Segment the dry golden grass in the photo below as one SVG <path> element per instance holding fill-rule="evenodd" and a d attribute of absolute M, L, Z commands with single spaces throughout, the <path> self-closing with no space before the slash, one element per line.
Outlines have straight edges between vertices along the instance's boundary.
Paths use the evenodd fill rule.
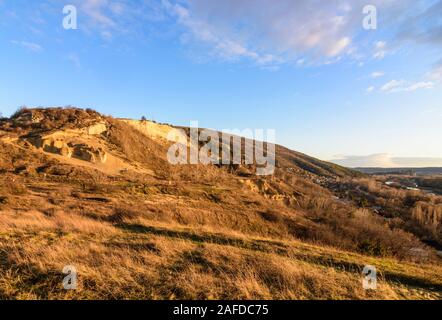
<path fill-rule="evenodd" d="M 217 188 L 194 184 L 149 184 L 148 188 L 142 183 L 127 184 L 120 181 L 95 184 L 63 184 L 16 177 L 15 182 L 26 190 L 26 197 L 8 191 L 8 203 L 0 207 L 0 298 L 11 299 L 308 299 L 438 299 L 442 286 L 442 268 L 433 262 L 416 264 L 391 258 L 378 258 L 340 249 L 348 247 L 333 229 L 324 229 L 306 218 L 305 210 L 316 213 L 310 219 L 333 219 L 321 226 L 331 225 L 336 221 L 349 235 L 366 229 L 376 235 L 383 234 L 386 240 L 400 240 L 387 232 L 366 209 L 357 210 L 349 218 L 343 207 L 325 198 L 317 198 L 301 204 L 296 214 L 294 210 L 244 191 L 245 202 L 241 203 L 227 189 L 223 189 L 227 194 L 220 204 L 207 195 L 211 192 L 220 192 Z M 362 289 L 361 269 L 367 264 L 375 265 L 381 274 L 378 290 L 372 292 Z M 74 265 L 79 273 L 79 288 L 75 292 L 62 289 L 63 269 L 64 265 Z M 304 228 L 310 232 L 302 238 L 312 243 L 297 241 L 292 232 Z M 105 196 L 108 202 L 100 201 Z"/>
<path fill-rule="evenodd" d="M 389 188 L 372 179 L 355 177 L 355 172 L 279 147 L 275 176 L 258 178 L 251 175 L 251 167 L 171 166 L 165 161 L 167 145 L 151 139 L 124 123 L 97 115 L 91 111 L 53 109 L 40 125 L 34 125 L 27 115 L 3 122 L 4 133 L 0 132 L 0 297 L 4 299 L 414 299 L 442 299 L 442 265 L 434 250 L 419 241 L 440 236 L 440 200 L 420 194 Z M 104 144 L 111 154 L 142 170 L 136 171 L 126 170 L 118 174 L 101 171 L 99 166 L 84 166 L 53 158 L 27 144 L 17 137 L 35 128 L 37 133 L 58 128 L 70 128 L 89 123 L 98 117 L 109 125 L 108 133 L 90 138 L 96 144 Z M 376 265 L 379 277 L 377 290 L 363 290 L 361 271 L 365 265 Z M 79 288 L 70 292 L 62 288 L 63 266 L 75 265 L 79 276 Z M 372 208 L 376 204 L 389 215 L 376 214 Z M 45 111 L 38 109 L 37 116 L 44 115 Z"/>
<path fill-rule="evenodd" d="M 442 267 L 433 265 L 406 263 L 391 259 L 373 258 L 322 246 L 310 245 L 297 241 L 283 241 L 260 237 L 242 237 L 234 233 L 209 232 L 207 228 L 184 228 L 178 225 L 153 223 L 149 221 L 123 219 L 123 225 L 115 225 L 74 214 L 58 213 L 52 216 L 47 216 L 35 211 L 21 213 L 3 212 L 0 227 L 0 297 L 4 299 L 202 299 L 366 299 L 441 298 L 440 293 L 442 286 Z M 377 291 L 367 291 L 362 288 L 360 272 L 365 263 L 375 265 L 381 274 Z M 79 288 L 73 292 L 62 289 L 62 270 L 65 265 L 75 265 L 79 274 Z"/>

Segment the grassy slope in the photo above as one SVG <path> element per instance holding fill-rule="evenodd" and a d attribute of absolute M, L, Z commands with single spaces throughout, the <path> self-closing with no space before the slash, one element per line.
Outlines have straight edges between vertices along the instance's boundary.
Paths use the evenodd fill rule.
<path fill-rule="evenodd" d="M 368 218 L 349 202 L 334 199 L 331 192 L 312 182 L 318 178 L 353 177 L 353 172 L 277 146 L 278 169 L 274 177 L 262 180 L 247 179 L 212 166 L 171 167 L 164 160 L 166 147 L 150 140 L 134 129 L 109 119 L 112 126 L 108 136 L 97 138 L 126 160 L 156 171 L 156 176 L 127 173 L 120 177 L 110 176 L 85 167 L 75 167 L 21 144 L 0 144 L 0 270 L 0 299 L 122 298 L 167 299 L 398 299 L 407 298 L 440 299 L 442 290 L 442 266 L 433 260 L 422 260 L 418 263 L 403 259 L 399 252 L 405 247 L 418 245 L 418 240 L 402 231 L 392 230 L 379 218 Z M 368 264 L 376 266 L 379 274 L 378 291 L 366 291 L 362 288 L 361 269 Z M 79 273 L 79 289 L 75 291 L 62 290 L 62 270 L 65 265 L 74 265 Z M 396 249 L 400 251 L 372 251 L 379 257 L 361 253 L 360 241 L 375 240 L 376 249 Z M 66 115 L 52 111 L 51 123 L 63 122 Z"/>
<path fill-rule="evenodd" d="M 82 186 L 49 182 L 33 182 L 23 180 L 24 191 L 17 188 L 9 200 L 13 205 L 11 209 L 1 211 L 0 230 L 0 298 L 39 299 L 89 298 L 106 299 L 110 298 L 169 299 L 357 299 L 440 299 L 442 290 L 442 267 L 434 264 L 405 262 L 392 258 L 376 258 L 318 244 L 310 244 L 280 235 L 268 236 L 258 235 L 266 233 L 257 224 L 255 229 L 222 228 L 210 223 L 190 223 L 186 221 L 186 212 L 179 209 L 192 199 L 180 196 L 152 194 L 142 196 L 137 194 L 114 192 L 97 188 L 93 190 Z M 366 291 L 362 288 L 360 271 L 367 264 L 376 266 L 380 275 L 378 291 Z M 61 283 L 64 276 L 61 271 L 65 265 L 75 265 L 79 273 L 80 289 L 75 291 L 62 290 Z M 135 199 L 145 199 L 146 203 L 135 212 L 123 205 L 123 197 L 128 204 L 140 204 Z"/>
<path fill-rule="evenodd" d="M 393 259 L 374 258 L 321 246 L 311 245 L 296 241 L 277 241 L 272 239 L 236 236 L 231 234 L 209 232 L 204 230 L 155 223 L 139 222 L 113 226 L 81 217 L 57 215 L 51 218 L 29 213 L 26 221 L 11 217 L 7 214 L 0 233 L 0 255 L 2 259 L 0 278 L 0 298 L 40 299 L 89 298 L 187 299 L 360 299 L 441 298 L 442 278 L 442 268 L 423 264 L 401 263 Z M 377 291 L 362 290 L 360 274 L 363 264 L 377 265 L 380 278 Z M 65 264 L 74 264 L 80 275 L 80 288 L 76 291 L 66 291 L 61 288 L 62 269 Z M 26 226 L 27 229 L 17 230 L 17 226 Z M 12 223 L 14 228 L 7 229 Z"/>

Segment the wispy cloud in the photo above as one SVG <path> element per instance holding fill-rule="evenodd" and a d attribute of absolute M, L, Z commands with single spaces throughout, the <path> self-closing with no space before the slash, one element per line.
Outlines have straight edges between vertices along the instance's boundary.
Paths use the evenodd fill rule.
<path fill-rule="evenodd" d="M 112 18 L 111 19 L 110 13 L 113 11 L 110 9 L 121 4 L 115 1 L 101 0 L 83 0 L 81 1 L 77 1 L 79 5 L 81 11 L 85 13 L 93 22 L 105 28 L 112 28 L 116 26 L 116 24 Z"/>
<path fill-rule="evenodd" d="M 406 91 L 415 91 L 419 89 L 433 89 L 435 85 L 433 82 L 429 81 L 425 82 L 419 82 L 411 84 L 405 88 L 403 89 Z"/>
<path fill-rule="evenodd" d="M 105 40 L 110 40 L 119 35 L 135 34 L 146 28 L 152 22 L 164 19 L 163 8 L 160 1 L 150 0 L 137 1 L 127 0 L 72 0 L 72 2 L 78 9 L 78 13 L 80 24 L 79 29 L 92 33 L 97 32 Z"/>
<path fill-rule="evenodd" d="M 442 46 L 442 20 L 439 18 L 442 17 L 442 1 L 440 0 L 434 1 L 427 1 L 428 5 L 424 6 L 420 5 L 414 11 L 402 24 L 399 29 L 398 38 L 399 41 L 407 41 L 415 43 L 419 43 Z"/>
<path fill-rule="evenodd" d="M 432 81 L 442 81 L 442 60 L 440 61 L 434 65 L 433 69 L 426 74 L 426 78 L 427 78 Z"/>
<path fill-rule="evenodd" d="M 381 87 L 381 91 L 388 93 L 401 92 L 410 92 L 415 91 L 421 89 L 432 89 L 435 87 L 435 83 L 431 81 L 424 81 L 411 83 L 404 80 L 391 80 L 385 84 Z"/>
<path fill-rule="evenodd" d="M 147 29 L 154 34 L 170 34 L 172 22 L 185 48 L 190 50 L 200 60 L 201 55 L 229 61 L 248 60 L 262 67 L 279 67 L 285 64 L 300 66 L 297 62 L 302 60 L 302 66 L 338 63 L 350 60 L 361 66 L 369 60 L 380 60 L 396 53 L 397 46 L 409 42 L 431 45 L 442 45 L 441 24 L 442 0 L 433 0 L 434 5 L 430 6 L 426 0 L 372 0 L 370 4 L 375 5 L 382 14 L 377 31 L 367 31 L 362 28 L 363 13 L 362 8 L 367 4 L 366 0 L 278 0 L 277 6 L 273 0 L 228 0 L 218 1 L 196 0 L 71 0 L 78 9 L 79 29 L 90 34 L 97 34 L 107 41 L 117 39 L 119 35 L 135 34 L 145 36 Z M 59 12 L 59 0 L 47 0 L 52 6 L 52 12 Z M 167 22 L 156 26 L 154 22 Z"/>
<path fill-rule="evenodd" d="M 392 91 L 397 89 L 398 88 L 403 87 L 403 86 L 406 82 L 403 80 L 392 80 L 388 82 L 381 87 L 381 90 L 385 92 L 392 92 Z"/>
<path fill-rule="evenodd" d="M 384 72 L 380 71 L 374 71 L 376 72 L 372 72 L 371 75 L 372 78 L 377 78 L 382 77 L 386 74 Z"/>
<path fill-rule="evenodd" d="M 191 37 L 199 41 L 212 45 L 215 51 L 215 54 L 224 59 L 229 60 L 233 60 L 244 57 L 249 58 L 261 64 L 268 64 L 276 61 L 276 59 L 273 55 L 265 54 L 260 54 L 257 52 L 249 49 L 240 42 L 231 38 L 219 34 L 207 21 L 194 19 L 188 9 L 178 4 L 173 4 L 165 0 L 163 2 L 166 9 L 177 18 L 179 23 L 183 26 L 186 27 L 189 32 L 181 38 L 185 42 L 189 41 Z"/>
<path fill-rule="evenodd" d="M 373 58 L 380 60 L 385 58 L 385 57 L 387 53 L 387 43 L 384 41 L 379 41 L 375 43 L 374 48 L 375 46 L 375 51 L 373 55 Z"/>
<path fill-rule="evenodd" d="M 276 6 L 272 0 L 225 0 L 221 1 L 189 0 L 178 1 L 168 0 L 162 0 L 164 7 L 184 30 L 183 38 L 187 44 L 196 43 L 207 45 L 214 54 L 221 58 L 234 60 L 242 58 L 247 58 L 261 64 L 284 63 L 295 63 L 301 59 L 307 64 L 316 63 L 322 63 L 326 64 L 341 61 L 340 57 L 352 57 L 357 51 L 359 44 L 354 41 L 356 35 L 361 32 L 365 32 L 361 25 L 363 16 L 361 10 L 367 1 L 362 0 L 339 0 L 322 1 L 300 0 L 296 1 L 288 0 L 279 0 Z M 409 0 L 400 1 L 396 0 L 387 1 L 373 0 L 372 2 L 380 9 L 390 10 L 389 7 L 400 6 Z M 375 58 L 380 59 L 385 57 L 387 50 L 385 41 L 378 41 L 372 49 Z"/>
<path fill-rule="evenodd" d="M 20 41 L 14 40 L 10 42 L 13 44 L 22 47 L 30 51 L 38 53 L 39 52 L 43 51 L 43 47 L 40 45 L 36 43 L 25 41 Z"/>

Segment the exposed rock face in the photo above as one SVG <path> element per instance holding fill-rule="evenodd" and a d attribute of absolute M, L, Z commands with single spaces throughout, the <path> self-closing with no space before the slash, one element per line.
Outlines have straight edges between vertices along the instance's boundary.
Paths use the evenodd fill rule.
<path fill-rule="evenodd" d="M 69 157 L 71 157 L 72 153 L 72 148 L 64 141 L 60 139 L 56 139 L 49 137 L 33 137 L 28 140 L 31 144 L 37 148 L 42 149 L 46 152 L 57 154 Z"/>
<path fill-rule="evenodd" d="M 85 144 L 78 144 L 80 145 L 75 145 L 73 148 L 73 152 L 72 157 L 75 158 L 86 161 L 94 163 L 100 162 L 101 163 L 105 163 L 107 159 L 107 155 L 105 151 L 101 148 L 96 148 L 89 146 Z"/>
<path fill-rule="evenodd" d="M 37 148 L 49 153 L 56 154 L 69 158 L 74 158 L 93 163 L 105 163 L 107 160 L 107 154 L 103 148 L 90 146 L 86 143 L 78 142 L 79 138 L 81 142 L 81 134 L 85 133 L 89 135 L 98 135 L 107 131 L 107 127 L 105 123 L 97 123 L 83 129 L 82 129 L 79 135 L 72 138 L 64 135 L 60 135 L 56 133 L 45 136 L 38 136 L 29 138 L 27 141 Z"/>
<path fill-rule="evenodd" d="M 107 131 L 107 127 L 105 123 L 104 122 L 100 122 L 86 128 L 86 133 L 89 135 L 99 135 Z"/>
<path fill-rule="evenodd" d="M 130 125 L 148 137 L 155 140 L 160 139 L 168 140 L 169 136 L 178 138 L 181 141 L 187 141 L 187 137 L 182 131 L 165 124 L 158 124 L 151 121 L 143 120 L 142 121 L 125 119 L 119 119 L 122 121 Z"/>
<path fill-rule="evenodd" d="M 48 139 L 44 139 L 42 143 L 42 147 L 45 152 L 48 152 L 65 156 L 70 158 L 72 155 L 72 149 L 68 144 L 61 140 L 54 140 L 52 141 Z"/>

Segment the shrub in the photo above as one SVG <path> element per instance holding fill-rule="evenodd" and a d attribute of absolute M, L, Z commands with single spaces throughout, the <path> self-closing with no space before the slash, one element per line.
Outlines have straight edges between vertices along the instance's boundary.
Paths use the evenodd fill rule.
<path fill-rule="evenodd" d="M 24 113 L 29 111 L 28 107 L 24 106 L 19 107 L 16 111 L 15 111 L 11 117 L 13 119 L 17 118 L 18 117 Z"/>
<path fill-rule="evenodd" d="M 380 240 L 374 240 L 366 239 L 368 240 L 364 240 L 358 244 L 358 251 L 362 252 L 362 253 L 374 256 L 386 256 L 390 254 L 390 250 L 383 245 Z"/>

